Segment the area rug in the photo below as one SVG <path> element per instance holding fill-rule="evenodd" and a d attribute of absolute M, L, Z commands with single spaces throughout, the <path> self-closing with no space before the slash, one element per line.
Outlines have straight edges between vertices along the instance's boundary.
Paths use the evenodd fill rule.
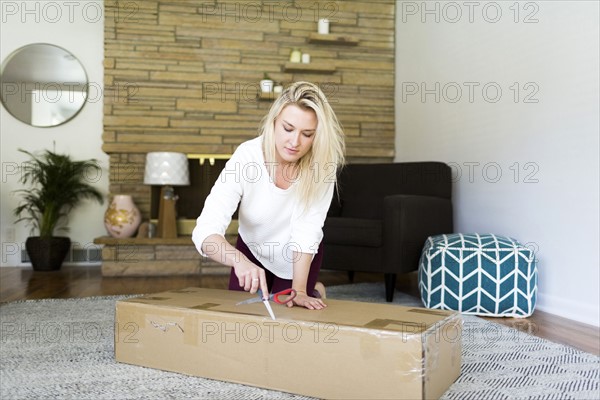
<path fill-rule="evenodd" d="M 24 301 L 5 304 L 0 307 L 0 399 L 166 399 L 307 399 L 297 395 L 117 363 L 114 359 L 113 329 L 115 301 L 129 296 L 105 297 L 59 300 Z M 463 347 L 463 363 L 461 376 L 441 398 L 461 400 L 502 399 L 580 399 L 585 400 L 600 399 L 600 361 L 597 356 L 529 335 L 523 332 L 472 316 L 464 316 Z M 328 298 L 378 302 L 384 302 L 384 284 L 364 283 L 329 287 Z M 421 306 L 419 300 L 397 291 L 393 303 L 412 306 Z"/>

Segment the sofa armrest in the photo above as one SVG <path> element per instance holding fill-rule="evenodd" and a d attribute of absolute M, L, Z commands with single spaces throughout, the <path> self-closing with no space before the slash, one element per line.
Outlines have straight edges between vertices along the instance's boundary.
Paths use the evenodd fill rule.
<path fill-rule="evenodd" d="M 452 200 L 438 197 L 414 195 L 394 195 L 384 197 L 383 204 L 384 211 L 383 226 L 384 268 L 390 272 L 399 273 L 409 272 L 417 269 L 423 245 L 428 236 L 453 232 Z"/>

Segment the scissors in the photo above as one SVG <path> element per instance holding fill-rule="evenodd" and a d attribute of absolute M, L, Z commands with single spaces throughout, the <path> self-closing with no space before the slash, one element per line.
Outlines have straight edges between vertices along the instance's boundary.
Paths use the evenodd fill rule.
<path fill-rule="evenodd" d="M 269 301 L 273 301 L 278 304 L 286 304 L 290 302 L 295 298 L 297 294 L 295 290 L 291 288 L 289 288 L 276 293 L 270 294 L 267 299 L 263 299 L 263 295 L 261 290 L 259 289 L 257 293 L 258 297 L 253 298 L 237 303 L 236 305 L 250 304 L 262 301 L 267 309 L 271 318 L 274 320 L 276 319 L 270 304 Z M 286 299 L 280 299 L 280 296 L 284 296 L 289 295 Z"/>

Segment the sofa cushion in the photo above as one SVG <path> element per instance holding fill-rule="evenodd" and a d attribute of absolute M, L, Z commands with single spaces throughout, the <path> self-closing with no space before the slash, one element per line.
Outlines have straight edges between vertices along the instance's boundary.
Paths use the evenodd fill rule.
<path fill-rule="evenodd" d="M 448 165 L 438 162 L 413 162 L 411 163 L 357 164 L 349 164 L 342 168 L 338 176 L 339 192 L 339 198 L 341 198 L 341 215 L 338 209 L 340 203 L 336 196 L 332 203 L 333 207 L 330 216 L 338 216 L 355 218 L 376 219 L 383 219 L 383 208 L 382 199 L 387 196 L 399 194 L 438 197 L 451 199 L 451 171 Z"/>
<path fill-rule="evenodd" d="M 382 198 L 365 196 L 361 197 L 351 197 L 344 199 L 343 205 L 340 216 L 347 218 L 360 220 L 365 219 L 379 220 L 382 218 L 383 210 L 383 203 Z"/>
<path fill-rule="evenodd" d="M 327 218 L 323 229 L 324 233 L 324 242 L 328 244 L 357 246 L 376 247 L 382 246 L 382 220 L 352 218 L 330 217 Z"/>

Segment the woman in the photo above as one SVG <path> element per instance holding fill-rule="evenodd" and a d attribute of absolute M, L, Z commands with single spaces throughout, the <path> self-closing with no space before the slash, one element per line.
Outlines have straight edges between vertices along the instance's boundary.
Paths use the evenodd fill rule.
<path fill-rule="evenodd" d="M 248 291 L 255 294 L 259 288 L 266 295 L 271 290 L 275 292 L 292 287 L 298 295 L 287 306 L 299 305 L 313 310 L 327 307 L 314 289 L 322 260 L 322 227 L 333 196 L 337 167 L 343 165 L 345 144 L 342 129 L 324 94 L 316 85 L 306 82 L 297 82 L 288 87 L 274 103 L 262 122 L 260 136 L 241 144 L 226 164 L 210 193 L 192 235 L 192 239 L 201 254 L 232 268 L 229 289 Z M 225 240 L 224 234 L 239 204 L 239 235 L 235 249 Z"/>

